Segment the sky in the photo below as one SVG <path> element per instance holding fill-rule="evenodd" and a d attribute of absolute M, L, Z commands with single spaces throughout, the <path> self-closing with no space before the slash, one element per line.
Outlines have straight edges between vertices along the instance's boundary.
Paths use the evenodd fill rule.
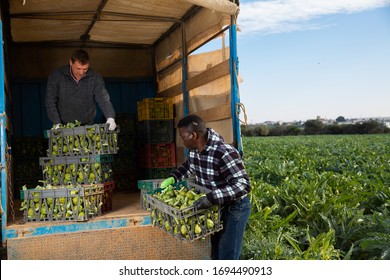
<path fill-rule="evenodd" d="M 245 114 L 248 125 L 268 121 L 304 121 L 317 118 L 335 119 L 340 116 L 347 118 L 365 118 L 390 117 L 390 0 L 272 0 L 260 1 L 240 0 L 240 10 L 237 23 L 238 28 L 237 45 L 240 75 L 242 79 L 240 86 L 240 100 L 246 110 L 240 114 L 240 120 L 245 120 Z"/>

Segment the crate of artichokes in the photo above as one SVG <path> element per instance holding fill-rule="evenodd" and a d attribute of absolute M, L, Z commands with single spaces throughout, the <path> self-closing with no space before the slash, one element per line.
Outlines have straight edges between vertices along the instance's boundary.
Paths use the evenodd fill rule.
<path fill-rule="evenodd" d="M 23 211 L 24 222 L 60 221 L 86 221 L 95 216 L 101 215 L 101 209 L 103 202 L 104 188 L 104 184 L 92 184 L 90 185 L 77 185 L 55 186 L 48 185 L 46 186 L 38 186 L 33 189 L 23 189 L 23 199 L 21 203 L 21 211 Z"/>
<path fill-rule="evenodd" d="M 97 124 L 84 126 L 80 126 L 80 123 L 76 122 L 65 125 L 61 125 L 60 128 L 48 130 L 45 131 L 45 136 L 48 140 L 49 147 L 47 151 L 47 156 L 71 156 L 95 154 L 114 154 L 118 153 L 117 138 L 118 140 L 119 126 L 114 131 L 110 131 L 107 124 Z"/>
<path fill-rule="evenodd" d="M 112 169 L 113 155 L 101 155 L 98 154 L 94 155 L 75 156 L 59 157 L 43 157 L 39 158 L 42 169 L 44 180 L 42 181 L 46 184 L 55 185 L 78 184 L 82 184 L 103 183 L 113 181 L 113 174 Z"/>
<path fill-rule="evenodd" d="M 184 181 L 164 188 L 156 189 L 146 194 L 146 207 L 151 211 L 152 221 L 152 225 L 157 227 L 176 238 L 185 241 L 192 241 L 203 238 L 222 229 L 221 214 L 221 210 L 219 205 L 215 205 L 207 209 L 196 209 L 193 205 L 194 201 L 205 195 L 211 190 L 209 190 L 191 182 Z"/>

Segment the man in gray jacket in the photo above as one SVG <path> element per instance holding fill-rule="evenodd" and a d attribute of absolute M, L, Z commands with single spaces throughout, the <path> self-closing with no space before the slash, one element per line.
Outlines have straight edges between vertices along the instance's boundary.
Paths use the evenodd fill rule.
<path fill-rule="evenodd" d="M 68 65 L 60 67 L 51 74 L 48 80 L 46 92 L 46 101 L 45 101 L 48 117 L 53 124 L 54 128 L 58 128 L 60 124 L 65 124 L 71 122 L 79 121 L 83 125 L 88 125 L 93 124 L 96 114 L 96 103 L 98 104 L 106 119 L 109 126 L 109 130 L 113 130 L 116 128 L 115 117 L 115 113 L 108 91 L 106 90 L 104 82 L 101 76 L 89 67 L 89 55 L 84 49 L 78 49 L 73 52 Z"/>

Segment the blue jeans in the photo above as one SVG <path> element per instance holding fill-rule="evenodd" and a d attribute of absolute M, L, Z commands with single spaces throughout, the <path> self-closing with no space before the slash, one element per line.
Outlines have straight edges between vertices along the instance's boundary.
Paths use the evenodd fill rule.
<path fill-rule="evenodd" d="M 223 228 L 222 230 L 211 235 L 211 260 L 239 260 L 241 255 L 243 236 L 251 211 L 251 204 L 248 196 L 240 200 L 229 205 L 227 205 L 222 208 L 221 219 L 223 224 Z"/>

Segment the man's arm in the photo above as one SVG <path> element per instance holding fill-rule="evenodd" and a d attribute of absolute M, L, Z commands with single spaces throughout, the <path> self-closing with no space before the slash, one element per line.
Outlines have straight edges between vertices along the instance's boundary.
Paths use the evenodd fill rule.
<path fill-rule="evenodd" d="M 190 168 L 190 164 L 188 158 L 184 163 L 171 173 L 171 177 L 172 176 L 175 178 L 176 182 L 183 180 L 184 178 L 188 178 L 191 176 L 192 172 Z"/>
<path fill-rule="evenodd" d="M 48 78 L 48 79 L 45 97 L 45 104 L 48 117 L 50 121 L 54 124 L 59 124 L 62 122 L 61 121 L 58 109 L 58 96 L 59 88 L 55 73 Z"/>

